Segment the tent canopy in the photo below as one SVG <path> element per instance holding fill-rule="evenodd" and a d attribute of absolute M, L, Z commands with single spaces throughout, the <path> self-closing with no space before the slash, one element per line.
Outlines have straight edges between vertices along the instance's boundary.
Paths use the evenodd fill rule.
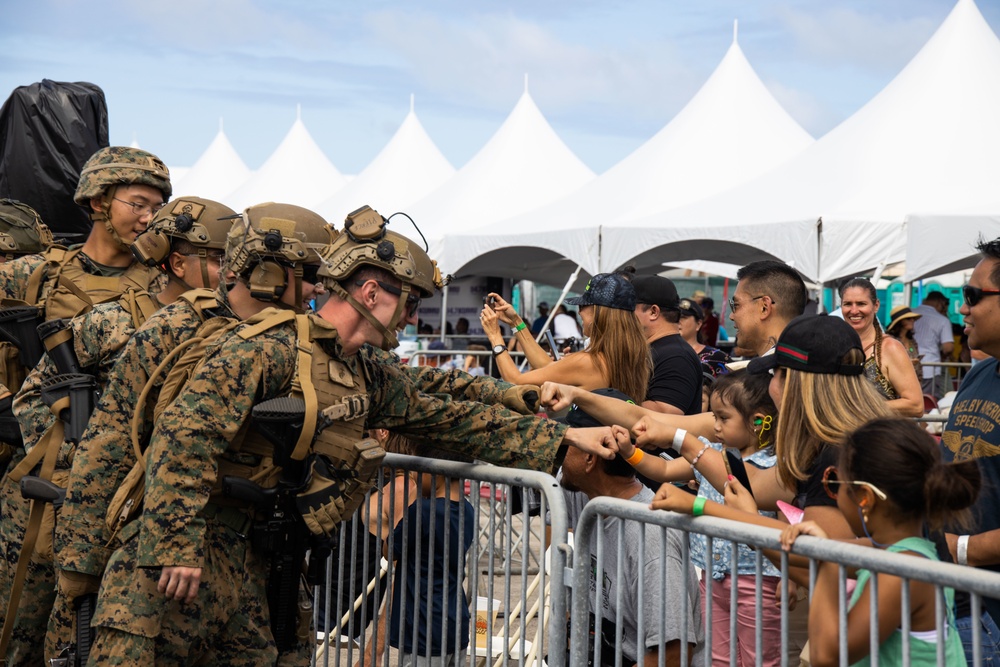
<path fill-rule="evenodd" d="M 198 196 L 228 204 L 227 196 L 248 179 L 251 173 L 230 142 L 223 129 L 223 123 L 221 118 L 218 132 L 210 144 L 191 168 L 185 171 L 183 176 L 176 179 L 173 190 L 180 195 Z"/>

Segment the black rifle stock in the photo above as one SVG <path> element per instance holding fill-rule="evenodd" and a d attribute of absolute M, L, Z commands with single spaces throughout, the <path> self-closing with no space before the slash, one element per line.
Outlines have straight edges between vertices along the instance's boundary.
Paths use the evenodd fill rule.
<path fill-rule="evenodd" d="M 36 330 L 39 338 L 43 343 L 49 357 L 55 365 L 59 374 L 78 374 L 82 372 L 73 346 L 73 337 L 70 328 L 70 321 L 66 319 L 56 319 L 44 322 L 38 325 Z"/>
<path fill-rule="evenodd" d="M 37 328 L 43 317 L 41 308 L 34 306 L 7 306 L 0 309 L 0 340 L 18 347 L 21 364 L 29 370 L 35 368 L 43 353 L 43 347 L 37 333 Z"/>
<path fill-rule="evenodd" d="M 59 401 L 69 397 L 69 406 L 59 411 L 59 417 L 65 423 L 65 440 L 74 443 L 79 443 L 95 406 L 97 385 L 95 377 L 87 374 L 75 373 L 56 376 L 42 383 L 41 396 L 44 403 L 51 408 Z"/>
<path fill-rule="evenodd" d="M 254 506 L 265 518 L 254 522 L 251 539 L 254 549 L 270 556 L 271 564 L 266 588 L 273 637 L 279 652 L 286 652 L 295 646 L 298 620 L 298 600 L 299 582 L 308 546 L 309 534 L 295 508 L 295 496 L 305 485 L 302 463 L 291 460 L 291 455 L 302 427 L 305 413 L 304 401 L 292 398 L 277 398 L 260 403 L 252 409 L 253 427 L 274 446 L 274 462 L 283 468 L 276 488 L 265 489 L 250 480 L 228 476 L 223 479 L 223 495 Z"/>

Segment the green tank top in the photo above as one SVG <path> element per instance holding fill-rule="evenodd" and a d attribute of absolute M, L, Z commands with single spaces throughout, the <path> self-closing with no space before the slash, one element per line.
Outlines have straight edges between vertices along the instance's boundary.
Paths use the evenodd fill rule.
<path fill-rule="evenodd" d="M 954 589 L 944 588 L 946 607 L 944 664 L 950 667 L 965 667 L 967 664 L 961 640 L 954 623 Z M 901 628 L 897 628 L 879 647 L 878 664 L 882 667 L 903 667 L 903 636 Z M 910 667 L 926 666 L 933 667 L 937 665 L 937 644 L 910 636 Z M 885 550 L 892 552 L 912 551 L 934 561 L 939 561 L 933 542 L 917 537 L 908 537 L 890 546 Z M 853 607 L 861 595 L 871 576 L 871 571 L 863 569 L 858 571 L 857 584 L 849 603 L 849 609 Z M 869 655 L 852 665 L 852 667 L 867 667 L 872 663 Z"/>

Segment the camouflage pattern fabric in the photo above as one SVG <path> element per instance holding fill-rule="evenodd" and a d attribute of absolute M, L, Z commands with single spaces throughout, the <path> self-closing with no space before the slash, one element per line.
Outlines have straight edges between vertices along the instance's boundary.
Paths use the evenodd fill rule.
<path fill-rule="evenodd" d="M 114 547 L 113 538 L 106 525 L 108 507 L 115 492 L 136 462 L 131 439 L 131 423 L 138 397 L 153 372 L 175 347 L 192 336 L 202 323 L 202 319 L 191 304 L 182 298 L 151 315 L 126 344 L 110 373 L 104 392 L 93 413 L 75 455 L 70 480 L 55 537 L 56 558 L 61 568 L 101 577 Z M 147 409 L 141 417 L 139 431 L 140 441 L 145 442 L 152 429 L 152 410 L 159 392 L 154 389 L 146 403 Z"/>
<path fill-rule="evenodd" d="M 100 626 L 88 665 L 176 665 L 203 664 L 252 667 L 275 664 L 278 654 L 270 635 L 264 580 L 256 574 L 267 571 L 268 564 L 253 552 L 248 540 L 210 518 L 205 525 L 206 566 L 203 571 L 199 594 L 193 603 L 168 602 L 157 590 L 160 569 L 136 567 L 136 555 L 138 522 L 131 522 L 122 533 L 123 545 L 111 558 L 101 589 L 101 600 L 96 621 Z"/>
<path fill-rule="evenodd" d="M 123 665 L 128 655 L 149 655 L 143 645 L 144 619 L 155 614 L 161 627 L 178 625 L 191 615 L 140 582 L 163 566 L 213 567 L 212 521 L 202 513 L 216 479 L 219 460 L 233 458 L 230 444 L 246 423 L 254 403 L 287 394 L 297 366 L 294 325 L 282 325 L 246 341 L 233 333 L 213 342 L 191 380 L 156 422 L 147 454 L 147 483 L 145 509 L 140 520 L 129 525 L 127 530 L 138 530 L 137 544 L 116 551 L 109 566 L 134 575 L 112 586 L 106 575 L 97 610 L 98 641 L 102 646 L 114 642 L 116 653 L 101 653 L 103 661 Z M 416 436 L 431 433 L 458 451 L 503 465 L 550 470 L 566 426 L 514 415 L 502 407 L 453 401 L 447 396 L 420 393 L 407 369 L 396 363 L 382 363 L 343 355 L 334 327 L 314 317 L 313 336 L 332 357 L 341 359 L 352 372 L 368 375 L 372 402 L 367 425 L 373 428 L 390 428 Z M 257 584 L 248 590 L 254 595 L 263 587 L 267 574 L 264 562 L 234 570 L 234 580 L 216 582 L 227 590 L 244 590 L 248 576 Z M 226 629 L 216 640 L 225 644 L 246 633 L 239 618 L 212 618 Z M 172 662 L 176 651 L 187 651 L 187 647 L 169 648 L 170 655 L 160 655 L 167 642 L 156 641 L 154 660 Z M 204 582 L 198 597 L 215 595 Z M 122 631 L 132 634 L 132 642 L 123 640 Z"/>
<path fill-rule="evenodd" d="M 8 665 L 42 663 L 43 645 L 46 659 L 55 656 L 57 643 L 72 641 L 73 616 L 65 613 L 72 606 L 64 602 L 57 606 L 62 613 L 53 614 L 53 633 L 48 637 L 46 631 L 55 598 L 55 571 L 50 547 L 43 547 L 32 557 L 19 604 L 15 629 L 8 652 Z M 92 369 L 100 387 L 106 383 L 110 370 L 121 349 L 134 332 L 131 314 L 117 301 L 98 305 L 89 312 L 71 320 L 74 349 L 81 368 Z M 56 418 L 42 400 L 40 388 L 44 382 L 58 375 L 58 370 L 48 355 L 44 355 L 38 365 L 29 375 L 14 401 L 13 410 L 20 423 L 26 451 L 30 451 L 53 425 Z M 0 517 L 0 535 L 3 541 L 7 571 L 0 586 L 0 597 L 8 599 L 13 571 L 16 566 L 27 525 L 30 503 L 22 497 L 16 484 L 6 478 L 2 491 L 3 508 Z M 73 459 L 73 445 L 64 442 L 57 457 L 55 482 L 65 484 Z M 40 545 L 49 543 L 48 539 L 40 539 Z"/>

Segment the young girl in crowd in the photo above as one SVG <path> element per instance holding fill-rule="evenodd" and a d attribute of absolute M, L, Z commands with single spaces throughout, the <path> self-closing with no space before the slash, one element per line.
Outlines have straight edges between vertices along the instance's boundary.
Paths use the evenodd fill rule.
<path fill-rule="evenodd" d="M 702 437 L 703 448 L 723 452 L 725 448 L 738 449 L 745 465 L 767 470 L 775 464 L 773 441 L 776 425 L 776 408 L 768 392 L 770 376 L 752 375 L 742 370 L 719 378 L 711 389 L 711 409 L 714 416 L 714 442 Z M 713 540 L 712 555 L 707 554 L 707 538 L 693 532 L 690 536 L 692 563 L 703 571 L 701 585 L 703 605 L 707 605 L 706 578 L 711 567 L 712 587 L 712 658 L 715 665 L 728 665 L 730 654 L 730 601 L 732 584 L 731 542 L 720 539 Z M 758 651 L 756 644 L 756 558 L 753 550 L 742 544 L 738 548 L 737 575 L 737 645 L 741 665 L 753 665 Z M 684 458 L 669 460 L 644 454 L 630 443 L 625 443 L 619 451 L 638 472 L 654 480 L 664 482 L 686 482 L 694 477 L 698 483 L 698 497 L 722 503 L 724 497 Z M 761 590 L 763 631 L 761 651 L 763 665 L 777 665 L 781 663 L 780 610 L 774 603 L 781 573 L 766 558 L 763 563 Z M 761 512 L 763 516 L 774 517 L 774 512 Z"/>
<path fill-rule="evenodd" d="M 940 450 L 931 437 L 912 421 L 895 418 L 874 420 L 847 437 L 841 449 L 838 466 L 826 469 L 823 483 L 857 536 L 869 538 L 874 547 L 938 561 L 934 544 L 924 537 L 925 531 L 961 519 L 978 494 L 981 482 L 976 461 L 968 461 L 946 464 L 941 461 Z M 967 664 L 954 619 L 953 608 L 954 590 L 945 588 L 947 615 L 943 636 L 936 633 L 935 588 L 931 583 L 909 581 L 910 612 L 910 665 L 937 665 L 938 642 L 944 642 L 945 663 L 950 666 Z M 839 659 L 838 604 L 839 565 L 820 561 L 809 617 L 809 652 L 812 665 L 837 664 Z M 902 601 L 903 580 L 895 576 L 877 573 L 879 665 L 903 665 Z M 861 569 L 847 608 L 847 659 L 856 666 L 870 663 L 870 620 L 871 572 Z M 783 549 L 790 550 L 797 536 L 803 534 L 826 538 L 827 534 L 814 522 L 808 521 L 785 528 L 781 538 Z"/>

